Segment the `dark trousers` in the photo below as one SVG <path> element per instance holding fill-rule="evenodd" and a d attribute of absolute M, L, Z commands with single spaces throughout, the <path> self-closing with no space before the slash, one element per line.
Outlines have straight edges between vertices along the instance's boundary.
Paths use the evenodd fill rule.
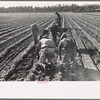
<path fill-rule="evenodd" d="M 55 43 L 57 42 L 57 32 L 60 32 L 60 36 L 58 37 L 60 37 L 63 31 L 63 29 L 58 25 L 53 25 L 51 28 L 52 36 Z"/>

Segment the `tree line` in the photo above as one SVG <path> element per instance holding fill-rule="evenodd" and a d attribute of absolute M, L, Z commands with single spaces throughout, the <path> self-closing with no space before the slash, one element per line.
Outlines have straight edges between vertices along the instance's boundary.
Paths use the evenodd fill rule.
<path fill-rule="evenodd" d="M 34 8 L 31 6 L 26 7 L 28 6 L 21 7 L 23 6 L 17 7 L 11 7 L 7 8 L 3 7 L 0 7 L 0 13 L 10 13 L 25 12 L 58 12 L 56 11 L 61 12 L 90 12 L 97 11 L 95 10 L 100 8 L 100 5 L 94 4 L 90 5 L 86 5 L 80 6 L 75 4 L 69 5 L 63 5 L 65 4 L 61 5 L 60 4 L 56 6 L 50 6 L 44 7 L 46 6 L 42 7 L 36 7 Z"/>

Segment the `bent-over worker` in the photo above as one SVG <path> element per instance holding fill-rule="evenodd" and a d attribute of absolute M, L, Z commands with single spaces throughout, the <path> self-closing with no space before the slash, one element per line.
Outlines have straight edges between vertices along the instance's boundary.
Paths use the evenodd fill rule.
<path fill-rule="evenodd" d="M 48 62 L 48 63 L 52 63 L 52 60 L 55 54 L 55 44 L 53 40 L 48 38 L 49 32 L 49 30 L 45 30 L 44 29 L 43 34 L 42 40 L 41 38 L 37 45 L 37 51 L 40 56 L 39 61 L 40 63 L 44 63 L 44 64 Z"/>

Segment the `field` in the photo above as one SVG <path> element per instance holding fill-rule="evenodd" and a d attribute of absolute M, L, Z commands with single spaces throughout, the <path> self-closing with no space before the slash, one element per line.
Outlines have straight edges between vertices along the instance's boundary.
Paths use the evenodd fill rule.
<path fill-rule="evenodd" d="M 38 80 L 38 72 L 33 73 L 34 69 L 34 65 L 36 62 L 36 55 L 35 48 L 31 32 L 31 24 L 36 23 L 40 24 L 42 27 L 46 28 L 53 23 L 54 16 L 55 18 L 54 13 L 1 13 L 0 16 L 0 80 L 3 81 L 33 81 L 33 74 L 35 74 L 35 79 Z M 67 81 L 96 81 L 100 80 L 100 68 L 99 64 L 100 58 L 99 51 L 100 53 L 100 14 L 98 13 L 61 13 L 62 17 L 62 23 L 63 27 L 67 27 L 71 28 L 72 34 L 73 37 L 76 43 L 78 49 L 76 59 L 76 66 L 73 71 L 73 73 L 69 73 L 63 70 L 62 71 L 62 75 L 60 72 L 56 72 L 55 77 L 50 81 L 60 81 L 58 80 Z M 45 80 L 49 80 L 49 78 L 45 76 Z M 42 80 L 42 79 L 43 78 L 39 79 Z"/>

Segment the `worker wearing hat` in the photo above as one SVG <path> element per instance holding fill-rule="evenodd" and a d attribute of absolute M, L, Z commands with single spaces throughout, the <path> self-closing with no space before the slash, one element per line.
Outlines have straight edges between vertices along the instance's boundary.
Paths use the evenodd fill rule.
<path fill-rule="evenodd" d="M 37 45 L 37 50 L 40 57 L 39 56 L 39 61 L 40 63 L 44 63 L 44 64 L 48 62 L 49 63 L 51 63 L 53 58 L 55 54 L 55 44 L 53 40 L 48 38 L 49 32 L 49 30 L 45 29 L 43 32 L 43 34 L 42 39 L 40 39 Z"/>
<path fill-rule="evenodd" d="M 62 64 L 64 64 L 67 68 L 69 72 L 70 69 L 70 60 L 69 62 L 70 58 L 73 62 L 74 63 L 75 62 L 76 50 L 76 44 L 71 35 L 71 30 L 69 27 L 69 30 L 68 28 L 66 32 L 62 34 L 61 39 L 60 43 L 59 41 L 58 52 L 58 59 L 63 61 L 62 62 Z M 63 60 L 61 57 L 61 52 L 63 47 L 64 51 L 64 53 Z"/>

